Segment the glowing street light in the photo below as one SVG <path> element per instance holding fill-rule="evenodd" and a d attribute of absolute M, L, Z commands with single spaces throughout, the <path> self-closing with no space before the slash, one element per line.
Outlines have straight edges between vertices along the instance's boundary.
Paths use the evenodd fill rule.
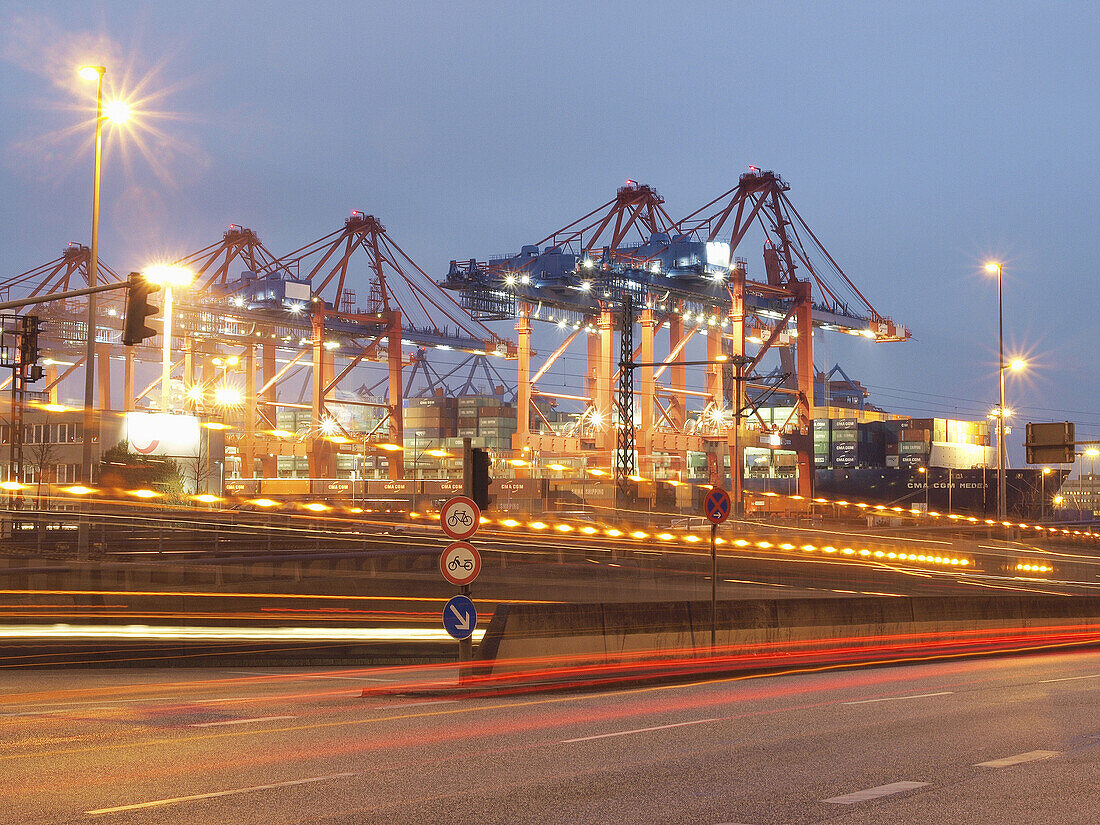
<path fill-rule="evenodd" d="M 215 388 L 214 393 L 214 400 L 216 405 L 227 407 L 234 407 L 239 405 L 242 400 L 242 393 L 236 388 L 223 386 Z"/>
<path fill-rule="evenodd" d="M 129 105 L 121 100 L 114 100 L 106 103 L 103 108 L 103 115 L 106 120 L 115 123 L 124 123 L 129 120 L 131 113 Z"/>
<path fill-rule="evenodd" d="M 168 412 L 170 399 L 171 344 L 173 312 L 172 291 L 173 287 L 181 289 L 186 288 L 193 280 L 193 274 L 185 268 L 177 266 L 154 266 L 145 271 L 144 277 L 147 281 L 162 286 L 164 291 L 162 367 L 161 388 L 161 407 L 164 412 Z"/>

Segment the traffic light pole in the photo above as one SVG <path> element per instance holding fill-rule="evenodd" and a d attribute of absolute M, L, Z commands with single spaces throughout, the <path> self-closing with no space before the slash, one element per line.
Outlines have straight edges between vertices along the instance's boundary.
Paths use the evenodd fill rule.
<path fill-rule="evenodd" d="M 131 285 L 128 281 L 103 285 L 95 285 L 80 289 L 48 294 L 43 296 L 0 303 L 0 310 L 15 309 L 80 296 L 89 296 L 89 309 L 87 325 L 87 345 L 85 359 L 86 390 L 84 423 L 82 443 L 82 472 L 86 484 L 91 484 L 91 428 L 89 424 L 91 420 L 90 388 L 93 384 L 95 323 L 94 318 L 94 295 L 104 292 L 126 289 Z M 78 525 L 78 542 L 80 554 L 86 554 L 89 543 L 89 523 L 82 518 Z M 92 259 L 93 266 L 95 261 L 95 253 L 93 248 Z"/>

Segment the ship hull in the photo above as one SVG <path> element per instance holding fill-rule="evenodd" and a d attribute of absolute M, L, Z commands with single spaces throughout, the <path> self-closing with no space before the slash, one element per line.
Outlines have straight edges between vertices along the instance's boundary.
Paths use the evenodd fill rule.
<path fill-rule="evenodd" d="M 815 495 L 827 498 L 896 506 L 915 507 L 940 512 L 964 513 L 977 516 L 993 516 L 997 514 L 998 474 L 996 470 L 982 469 L 951 470 L 933 467 L 924 474 L 915 469 L 889 468 L 829 469 L 815 471 Z M 1008 514 L 1012 517 L 1034 519 L 1050 513 L 1051 502 L 1069 471 L 1059 470 L 1044 476 L 1041 469 L 1006 469 L 1006 501 Z"/>

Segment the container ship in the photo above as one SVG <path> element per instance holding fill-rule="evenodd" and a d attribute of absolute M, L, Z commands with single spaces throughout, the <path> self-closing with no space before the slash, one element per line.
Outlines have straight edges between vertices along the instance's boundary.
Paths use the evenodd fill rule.
<path fill-rule="evenodd" d="M 836 367 L 829 375 L 819 373 L 815 391 L 829 400 L 829 406 L 815 408 L 813 427 L 815 494 L 827 498 L 987 517 L 997 515 L 998 470 L 991 422 L 935 418 L 912 418 L 890 413 L 866 402 L 867 390 Z M 1071 470 L 1058 468 L 1027 467 L 1006 469 L 1006 501 L 1008 514 L 1015 518 L 1040 519 L 1052 512 L 1052 502 Z M 760 460 L 760 470 L 754 471 L 754 458 L 746 456 L 748 489 L 784 491 L 782 468 L 774 467 L 774 459 Z M 831 380 L 838 372 L 841 380 Z"/>

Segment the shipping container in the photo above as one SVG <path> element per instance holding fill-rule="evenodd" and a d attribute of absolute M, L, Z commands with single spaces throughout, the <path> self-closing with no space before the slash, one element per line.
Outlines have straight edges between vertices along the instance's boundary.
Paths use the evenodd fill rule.
<path fill-rule="evenodd" d="M 898 445 L 898 452 L 902 455 L 927 455 L 930 450 L 930 443 L 922 441 L 901 441 Z"/>
<path fill-rule="evenodd" d="M 515 426 L 517 422 L 516 416 L 500 416 L 480 415 L 478 418 L 478 425 Z"/>

